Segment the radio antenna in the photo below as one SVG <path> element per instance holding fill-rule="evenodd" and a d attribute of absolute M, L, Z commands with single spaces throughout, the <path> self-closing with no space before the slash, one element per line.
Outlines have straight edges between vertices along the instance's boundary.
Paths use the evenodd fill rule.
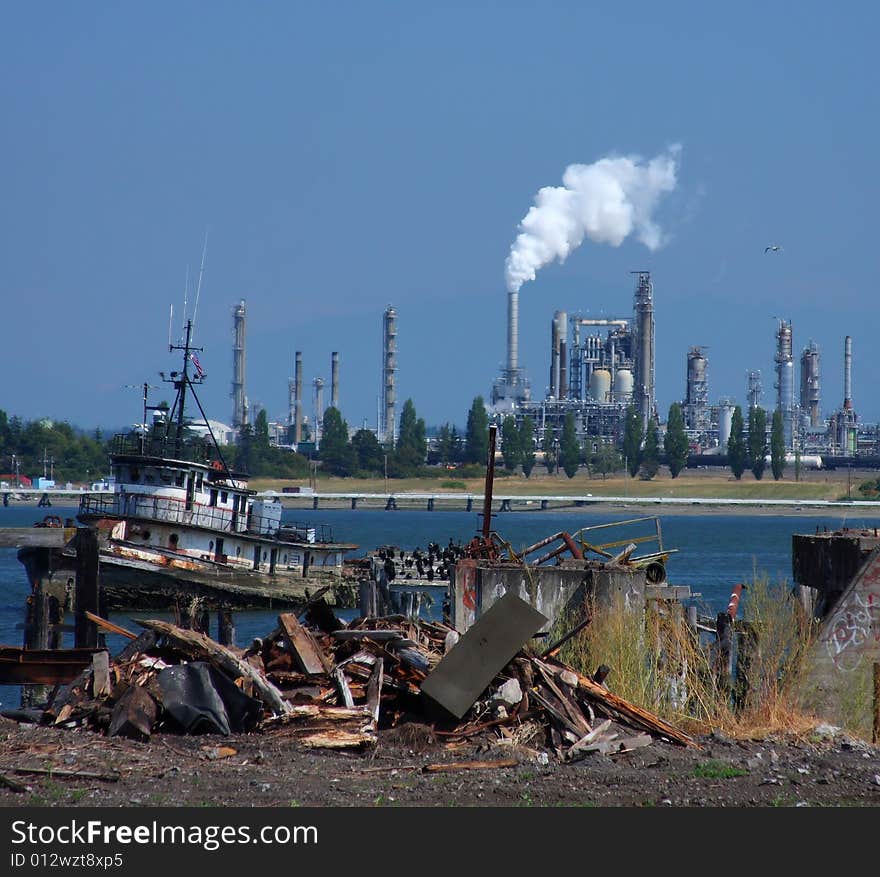
<path fill-rule="evenodd" d="M 172 348 L 172 332 L 173 310 L 173 304 L 170 305 L 169 324 L 168 338 L 169 350 L 173 349 Z"/>
<path fill-rule="evenodd" d="M 205 261 L 207 245 L 208 230 L 206 227 L 204 238 L 203 249 L 197 287 L 194 309 L 192 318 L 193 330 L 195 325 L 196 316 L 205 265 Z"/>

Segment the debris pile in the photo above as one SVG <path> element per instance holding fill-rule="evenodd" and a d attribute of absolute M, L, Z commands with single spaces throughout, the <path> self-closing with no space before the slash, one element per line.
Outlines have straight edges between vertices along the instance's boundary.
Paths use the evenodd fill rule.
<path fill-rule="evenodd" d="M 76 680 L 55 692 L 39 719 L 66 728 L 85 726 L 102 733 L 145 741 L 156 731 L 222 734 L 253 732 L 286 738 L 308 748 L 365 749 L 377 745 L 380 730 L 428 727 L 431 738 L 454 750 L 481 739 L 488 746 L 506 747 L 511 756 L 529 752 L 541 761 L 549 749 L 560 761 L 573 761 L 592 753 L 615 754 L 648 745 L 655 736 L 682 745 L 697 745 L 687 735 L 641 708 L 613 694 L 605 685 L 557 661 L 554 648 L 537 657 L 527 646 L 540 623 L 531 617 L 513 640 L 509 630 L 534 610 L 513 596 L 483 616 L 505 621 L 507 642 L 492 641 L 491 630 L 471 628 L 463 637 L 446 625 L 398 615 L 341 622 L 323 599 L 315 600 L 300 613 L 281 613 L 276 629 L 244 650 L 223 646 L 201 633 L 156 620 L 139 622 L 145 630 L 111 660 L 102 651 Z M 478 666 L 473 666 L 471 651 L 486 648 Z M 455 707 L 443 706 L 450 691 Z"/>

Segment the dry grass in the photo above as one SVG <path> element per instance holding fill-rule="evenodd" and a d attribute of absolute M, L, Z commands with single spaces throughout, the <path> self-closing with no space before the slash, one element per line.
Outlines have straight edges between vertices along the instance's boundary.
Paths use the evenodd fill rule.
<path fill-rule="evenodd" d="M 592 477 L 582 469 L 572 480 L 563 475 L 548 475 L 538 466 L 528 480 L 519 474 L 508 476 L 496 470 L 495 494 L 499 495 L 532 496 L 548 495 L 571 496 L 689 497 L 706 498 L 836 500 L 847 494 L 847 473 L 843 471 L 811 471 L 803 473 L 800 481 L 795 481 L 792 473 L 788 472 L 783 480 L 775 483 L 770 476 L 758 482 L 747 472 L 739 482 L 733 479 L 728 470 L 687 470 L 674 480 L 664 468 L 650 481 L 628 478 L 619 473 L 604 480 L 599 476 Z M 391 491 L 398 495 L 408 493 L 462 493 L 483 494 L 484 478 L 463 478 L 451 471 L 442 478 L 389 479 L 387 483 L 381 478 L 366 479 L 318 477 L 319 493 L 384 493 Z M 256 489 L 281 491 L 284 486 L 308 486 L 308 479 L 292 480 L 253 478 L 250 485 Z M 852 477 L 853 485 L 858 483 L 855 472 Z M 853 487 L 853 498 L 861 498 Z"/>
<path fill-rule="evenodd" d="M 748 675 L 730 678 L 719 672 L 714 637 L 694 634 L 685 623 L 681 607 L 674 606 L 651 609 L 644 615 L 617 602 L 611 606 L 588 606 L 594 621 L 577 637 L 564 647 L 561 658 L 588 676 L 602 663 L 613 669 L 605 682 L 615 693 L 690 731 L 703 732 L 716 727 L 733 736 L 759 737 L 771 732 L 803 732 L 816 725 L 816 719 L 797 708 L 797 691 L 804 677 L 806 655 L 816 631 L 796 600 L 790 598 L 785 584 L 772 586 L 764 579 L 755 579 L 744 596 L 742 622 L 739 626 L 739 669 Z M 574 620 L 570 616 L 559 627 L 569 629 Z"/>

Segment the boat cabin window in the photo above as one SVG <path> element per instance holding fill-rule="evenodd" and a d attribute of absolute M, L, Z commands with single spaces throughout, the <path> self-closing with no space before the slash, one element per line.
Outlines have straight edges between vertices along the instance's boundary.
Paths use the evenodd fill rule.
<path fill-rule="evenodd" d="M 132 466 L 130 469 L 130 481 L 135 483 L 139 482 L 140 478 L 140 471 L 138 467 Z"/>
<path fill-rule="evenodd" d="M 209 542 L 209 551 L 213 551 L 214 547 L 214 541 L 212 540 L 210 541 Z"/>
<path fill-rule="evenodd" d="M 241 548 L 242 547 L 238 546 L 236 548 L 236 556 L 239 557 L 241 556 Z"/>
<path fill-rule="evenodd" d="M 228 491 L 222 491 L 221 496 L 221 502 L 225 505 L 228 501 Z"/>
<path fill-rule="evenodd" d="M 147 471 L 144 476 L 144 484 L 155 484 L 155 478 L 153 474 Z"/>
<path fill-rule="evenodd" d="M 169 537 L 169 547 L 173 550 L 177 550 L 179 541 L 179 537 L 177 533 L 172 533 Z"/>
<path fill-rule="evenodd" d="M 185 479 L 185 475 L 182 471 L 176 472 L 175 481 L 175 486 L 183 486 Z"/>
<path fill-rule="evenodd" d="M 218 489 L 211 489 L 209 493 L 209 506 L 216 506 L 218 497 Z"/>
<path fill-rule="evenodd" d="M 196 479 L 196 489 L 201 491 L 203 486 L 203 474 L 198 472 Z"/>
<path fill-rule="evenodd" d="M 160 471 L 159 476 L 162 483 L 168 485 L 172 484 L 174 479 L 172 474 L 163 470 L 164 471 Z"/>

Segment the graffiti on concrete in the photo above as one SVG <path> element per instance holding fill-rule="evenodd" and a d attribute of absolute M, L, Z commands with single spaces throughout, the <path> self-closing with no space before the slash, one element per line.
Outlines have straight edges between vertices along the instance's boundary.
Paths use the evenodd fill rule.
<path fill-rule="evenodd" d="M 853 670 L 864 656 L 873 656 L 874 661 L 880 648 L 880 557 L 875 557 L 868 568 L 859 579 L 854 587 L 834 613 L 830 621 L 826 642 L 829 657 L 838 669 L 848 671 Z"/>

